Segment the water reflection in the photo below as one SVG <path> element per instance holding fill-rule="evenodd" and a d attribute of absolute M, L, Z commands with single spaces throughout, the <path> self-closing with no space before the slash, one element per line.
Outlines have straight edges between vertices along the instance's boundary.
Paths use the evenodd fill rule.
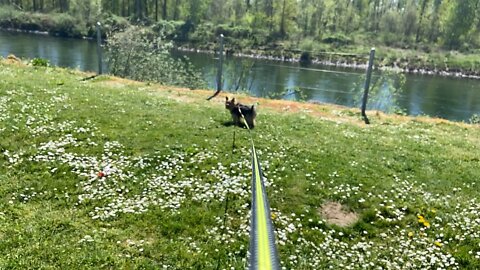
<path fill-rule="evenodd" d="M 241 59 L 227 56 L 225 63 L 225 77 L 223 89 L 235 90 L 240 83 L 239 89 L 246 89 L 253 95 L 262 97 L 277 96 L 287 99 L 298 99 L 301 95 L 304 99 L 350 106 L 356 106 L 356 96 L 351 89 L 361 90 L 363 86 L 362 78 L 365 71 L 342 68 L 334 68 L 315 65 L 303 67 L 295 63 L 282 63 L 263 60 Z M 408 114 L 413 115 L 425 114 L 453 120 L 467 121 L 473 114 L 480 114 L 480 84 L 478 80 L 450 78 L 416 75 L 407 75 L 402 94 L 396 98 L 396 104 Z M 98 67 L 95 42 L 86 40 L 68 39 L 18 33 L 0 32 L 0 54 L 5 57 L 10 53 L 26 58 L 32 58 L 39 57 L 49 59 L 52 64 L 62 66 L 77 68 L 88 71 L 96 71 Z M 201 71 L 210 88 L 215 88 L 216 62 L 213 55 L 175 52 L 174 55 L 178 57 L 186 55 L 190 58 L 192 63 Z M 384 103 L 376 105 L 388 111 L 385 101 L 390 101 L 391 97 L 385 91 L 383 98 Z M 239 82 L 238 78 L 242 71 L 242 65 L 249 69 L 243 74 L 248 76 Z M 372 81 L 379 80 L 382 75 L 375 71 Z M 293 90 L 301 90 L 300 96 Z M 369 108 L 376 104 L 370 103 Z"/>
<path fill-rule="evenodd" d="M 96 46 L 95 42 L 85 40 L 58 38 L 45 35 L 34 35 L 22 33 L 10 32 L 6 32 L 0 31 L 0 54 L 4 57 L 11 53 L 23 58 L 44 58 L 49 60 L 51 64 L 58 66 L 77 68 L 86 71 L 96 71 L 98 68 L 98 60 L 96 56 Z"/>

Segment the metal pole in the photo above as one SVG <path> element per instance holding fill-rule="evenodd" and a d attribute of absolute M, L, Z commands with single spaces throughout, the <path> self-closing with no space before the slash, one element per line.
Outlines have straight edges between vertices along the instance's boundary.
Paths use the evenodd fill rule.
<path fill-rule="evenodd" d="M 364 93 L 362 101 L 361 113 L 364 118 L 366 124 L 370 124 L 365 112 L 368 96 L 369 89 L 371 80 L 371 77 L 374 59 L 375 53 L 375 48 L 371 48 L 370 54 L 365 83 L 364 89 Z"/>
<path fill-rule="evenodd" d="M 220 37 L 219 60 L 217 75 L 217 92 L 221 91 L 222 89 L 223 84 L 222 80 L 223 64 L 223 59 L 224 41 L 224 36 L 225 35 L 221 34 Z"/>
<path fill-rule="evenodd" d="M 103 72 L 102 59 L 101 42 L 101 28 L 100 30 L 101 25 L 100 22 L 97 22 L 96 26 L 97 38 L 97 47 L 98 65 L 98 74 L 102 74 Z"/>

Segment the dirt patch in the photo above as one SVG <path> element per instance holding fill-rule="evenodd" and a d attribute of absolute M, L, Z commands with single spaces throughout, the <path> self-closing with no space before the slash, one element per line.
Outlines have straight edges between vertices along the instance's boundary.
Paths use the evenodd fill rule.
<path fill-rule="evenodd" d="M 354 212 L 349 212 L 345 211 L 340 203 L 336 202 L 328 202 L 324 203 L 318 211 L 321 216 L 325 219 L 328 224 L 333 224 L 342 227 L 346 227 L 351 225 L 355 223 L 358 219 L 358 215 Z"/>
<path fill-rule="evenodd" d="M 7 64 L 19 65 L 23 65 L 22 61 L 19 58 L 12 54 L 9 54 L 5 60 L 2 61 Z"/>

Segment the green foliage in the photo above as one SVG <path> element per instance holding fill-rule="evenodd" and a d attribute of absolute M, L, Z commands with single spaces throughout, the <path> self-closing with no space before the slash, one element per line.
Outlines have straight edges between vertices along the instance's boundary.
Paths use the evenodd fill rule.
<path fill-rule="evenodd" d="M 312 52 L 314 49 L 315 45 L 315 41 L 312 39 L 306 38 L 308 39 L 304 39 L 300 42 L 299 49 L 306 52 Z"/>
<path fill-rule="evenodd" d="M 269 99 L 286 99 L 288 100 L 293 99 L 297 101 L 302 102 L 307 101 L 307 96 L 303 90 L 300 87 L 296 86 L 295 87 L 287 88 L 283 89 L 283 91 L 277 92 L 272 93 L 267 96 Z"/>
<path fill-rule="evenodd" d="M 77 18 L 73 17 L 69 14 L 61 13 L 54 17 L 53 16 L 53 21 L 51 27 L 48 31 L 53 34 L 64 37 L 84 37 L 87 33 L 86 25 L 81 23 Z"/>
<path fill-rule="evenodd" d="M 159 20 L 158 22 L 154 23 L 151 27 L 154 32 L 160 33 L 166 37 L 166 38 L 174 40 L 178 40 L 182 38 L 184 36 L 188 36 L 188 34 L 189 30 L 184 33 L 183 31 L 185 23 L 182 21 L 173 21 Z"/>
<path fill-rule="evenodd" d="M 329 35 L 323 37 L 322 42 L 329 44 L 332 44 L 336 46 L 342 46 L 350 44 L 352 44 L 352 42 L 351 38 L 341 33 L 336 33 Z"/>
<path fill-rule="evenodd" d="M 196 26 L 194 30 L 195 31 L 189 32 L 191 31 L 185 31 L 189 36 L 189 40 L 193 43 L 207 44 L 213 42 L 218 38 L 214 33 L 215 26 L 211 23 L 206 23 Z"/>
<path fill-rule="evenodd" d="M 280 55 L 285 48 L 292 50 L 361 53 L 365 53 L 372 46 L 394 48 L 400 50 L 386 60 L 382 59 L 382 63 L 391 63 L 397 55 L 402 59 L 401 65 L 416 64 L 416 60 L 411 58 L 403 59 L 401 50 L 421 50 L 427 53 L 448 49 L 469 53 L 474 59 L 480 50 L 480 2 L 476 0 L 455 1 L 449 0 L 403 0 L 399 1 L 361 0 L 357 1 L 345 0 L 260 0 L 256 1 L 228 0 L 176 0 L 136 1 L 50 0 L 34 1 L 20 0 L 10 2 L 0 8 L 0 27 L 49 32 L 56 35 L 72 37 L 90 36 L 94 38 L 96 21 L 101 21 L 104 32 L 126 29 L 131 24 L 136 24 L 151 28 L 155 32 L 162 32 L 165 37 L 182 45 L 186 43 L 200 49 L 213 50 L 219 34 L 223 33 L 226 37 L 226 47 L 235 51 Z M 442 59 L 429 66 L 445 66 Z M 457 68 L 450 64 L 448 68 Z M 275 46 L 280 43 L 286 46 Z M 467 64 L 461 63 L 460 68 Z M 298 52 L 294 57 L 299 57 Z"/>
<path fill-rule="evenodd" d="M 369 92 L 367 106 L 368 110 L 378 110 L 389 113 L 403 114 L 403 113 L 398 105 L 398 98 L 404 88 L 405 80 L 405 75 L 400 73 L 386 71 L 381 73 L 378 77 L 372 77 Z M 366 75 L 363 75 L 352 90 L 353 91 L 354 101 L 357 107 L 361 107 L 364 90 L 364 86 Z"/>
<path fill-rule="evenodd" d="M 474 124 L 480 124 L 480 115 L 478 114 L 473 114 L 471 118 L 469 119 L 469 123 Z"/>
<path fill-rule="evenodd" d="M 460 1 L 453 1 L 452 5 L 446 25 L 445 38 L 445 45 L 453 49 L 457 49 L 461 47 L 464 42 L 471 41 L 468 35 L 472 29 L 472 26 L 475 21 L 476 16 L 480 16 L 479 15 L 476 9 L 478 9 L 478 0 L 464 0 Z"/>
<path fill-rule="evenodd" d="M 213 42 L 210 36 L 222 32 L 234 39 L 237 44 L 257 46 L 279 39 L 293 39 L 312 38 L 337 47 L 352 44 L 351 37 L 364 32 L 372 33 L 372 40 L 354 40 L 360 44 L 371 42 L 397 47 L 411 46 L 421 41 L 428 41 L 452 49 L 473 50 L 479 47 L 480 21 L 479 2 L 475 0 L 455 1 L 429 0 L 409 1 L 323 0 L 262 0 L 254 1 L 228 0 L 224 1 L 216 0 L 119 1 L 67 0 L 55 1 L 51 0 L 35 1 L 19 0 L 0 9 L 0 26 L 9 25 L 16 28 L 47 31 L 51 30 L 63 35 L 69 30 L 68 36 L 76 36 L 88 32 L 89 26 L 102 19 L 107 14 L 131 19 L 135 23 L 152 25 L 164 24 L 159 27 L 172 27 L 179 41 L 189 41 L 189 35 L 193 42 Z M 75 19 L 60 18 L 52 23 L 67 24 L 62 28 L 61 26 L 43 27 L 44 23 L 34 15 L 25 14 L 24 11 L 68 14 Z M 164 21 L 171 20 L 189 22 L 181 27 L 176 23 L 170 24 Z"/>
<path fill-rule="evenodd" d="M 225 72 L 224 70 L 223 80 L 229 82 L 230 88 L 229 90 L 237 92 L 248 92 L 252 90 L 252 86 L 256 79 L 256 75 L 254 71 L 255 61 L 247 58 L 248 59 L 239 59 L 236 61 L 229 61 L 224 64 Z"/>
<path fill-rule="evenodd" d="M 49 60 L 41 58 L 33 58 L 30 63 L 31 63 L 32 66 L 39 67 L 48 67 L 50 65 Z"/>
<path fill-rule="evenodd" d="M 193 88 L 199 88 L 205 85 L 199 72 L 195 71 L 190 63 L 187 59 L 176 60 L 171 57 L 169 51 L 172 47 L 172 43 L 164 39 L 162 33 L 158 34 L 143 28 L 132 26 L 121 32 L 116 32 L 112 33 L 108 36 L 107 51 L 107 62 L 112 74 L 123 77 L 143 81 L 152 81 L 167 85 L 177 85 Z"/>
<path fill-rule="evenodd" d="M 124 18 L 113 14 L 107 14 L 103 16 L 103 17 L 100 21 L 102 25 L 102 32 L 109 33 L 107 32 L 121 31 L 129 27 L 131 25 L 130 24 L 127 19 Z M 94 36 L 95 34 L 95 22 L 91 22 L 93 23 L 89 26 L 91 31 L 89 35 L 90 36 Z"/>
<path fill-rule="evenodd" d="M 33 15 L 26 13 L 18 11 L 9 6 L 0 6 L 0 27 L 5 28 L 22 29 L 32 31 L 39 31 L 44 30 L 41 23 L 42 19 L 48 19 L 47 15 L 46 17 L 39 14 L 33 14 Z M 48 26 L 48 21 L 44 23 Z"/>

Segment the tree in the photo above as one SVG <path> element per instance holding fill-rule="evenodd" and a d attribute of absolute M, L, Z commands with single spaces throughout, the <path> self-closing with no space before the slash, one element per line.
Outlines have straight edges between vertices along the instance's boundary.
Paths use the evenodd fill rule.
<path fill-rule="evenodd" d="M 163 0 L 162 11 L 162 18 L 163 20 L 167 20 L 167 0 Z"/>
<path fill-rule="evenodd" d="M 119 32 L 109 35 L 107 46 L 107 53 L 106 58 L 110 71 L 114 75 L 142 81 L 152 81 L 169 85 L 180 85 L 192 88 L 199 88 L 204 86 L 204 82 L 201 78 L 200 73 L 196 71 L 187 59 L 173 59 L 170 54 L 169 51 L 173 45 L 165 39 L 162 35 L 158 36 L 154 35 L 148 29 L 133 26 L 122 32 Z"/>
<path fill-rule="evenodd" d="M 286 36 L 285 23 L 285 18 L 286 4 L 286 0 L 283 0 L 282 10 L 281 19 L 280 30 L 280 34 L 282 37 Z"/>
<path fill-rule="evenodd" d="M 287 29 L 290 26 L 294 23 L 292 19 L 296 17 L 295 15 L 296 11 L 294 7 L 295 6 L 294 1 L 290 0 L 283 0 L 281 7 L 281 8 L 277 9 L 282 13 L 279 13 L 280 20 L 279 25 L 280 25 L 279 30 L 280 37 L 284 38 L 286 37 L 288 32 Z"/>
<path fill-rule="evenodd" d="M 419 42 L 421 27 L 422 29 L 422 22 L 423 20 L 426 7 L 429 1 L 430 0 L 422 0 L 422 3 L 420 11 L 419 21 L 416 33 L 415 41 L 418 43 Z"/>
<path fill-rule="evenodd" d="M 467 33 L 472 29 L 473 23 L 475 19 L 476 13 L 475 8 L 478 0 L 463 0 L 461 1 L 456 1 L 452 3 L 452 6 L 448 17 L 446 29 L 444 37 L 446 46 L 451 49 L 458 49 L 463 42 L 468 41 Z"/>
<path fill-rule="evenodd" d="M 181 4 L 180 0 L 175 0 L 175 4 L 174 11 L 173 20 L 178 20 L 179 18 L 179 9 Z"/>
<path fill-rule="evenodd" d="M 138 20 L 142 20 L 144 18 L 144 14 L 142 6 L 142 1 L 140 0 L 135 0 L 135 18 Z"/>

